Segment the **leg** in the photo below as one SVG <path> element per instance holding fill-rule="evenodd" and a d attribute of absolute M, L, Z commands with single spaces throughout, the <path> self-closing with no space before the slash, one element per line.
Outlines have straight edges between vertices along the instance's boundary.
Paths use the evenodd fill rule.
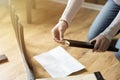
<path fill-rule="evenodd" d="M 90 28 L 88 35 L 88 40 L 90 40 L 94 38 L 106 29 L 111 23 L 114 19 L 118 13 L 120 9 L 120 6 L 119 6 L 112 1 L 113 0 L 108 0 L 107 2 L 101 11 L 98 15 L 93 23 Z M 116 44 L 116 46 L 119 50 L 119 52 L 116 52 L 114 53 L 117 59 L 120 61 L 120 39 L 119 39 Z"/>
<path fill-rule="evenodd" d="M 119 6 L 112 1 L 114 0 L 108 0 L 104 7 L 103 8 L 100 12 L 91 26 L 89 31 L 88 34 L 88 40 L 90 40 L 94 38 L 106 29 L 114 19 L 118 13 L 120 9 L 120 6 Z"/>

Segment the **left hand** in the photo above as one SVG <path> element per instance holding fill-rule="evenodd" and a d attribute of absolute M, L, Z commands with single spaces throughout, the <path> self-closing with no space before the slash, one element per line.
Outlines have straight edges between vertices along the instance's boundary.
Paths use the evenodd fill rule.
<path fill-rule="evenodd" d="M 95 42 L 93 50 L 93 52 L 97 51 L 95 52 L 105 52 L 108 48 L 110 44 L 110 41 L 103 35 L 98 35 L 98 36 L 91 40 L 90 43 L 94 43 Z"/>

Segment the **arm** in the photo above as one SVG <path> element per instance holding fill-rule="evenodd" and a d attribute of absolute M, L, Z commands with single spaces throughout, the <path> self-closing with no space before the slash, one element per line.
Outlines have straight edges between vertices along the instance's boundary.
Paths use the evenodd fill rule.
<path fill-rule="evenodd" d="M 69 0 L 65 9 L 59 21 L 52 30 L 52 35 L 54 40 L 59 43 L 60 42 L 61 44 L 61 40 L 62 41 L 64 37 L 64 33 L 67 29 L 71 22 L 74 17 L 79 10 L 81 5 L 83 1 L 84 0 Z"/>
<path fill-rule="evenodd" d="M 111 40 L 117 33 L 120 29 L 120 10 L 118 14 L 116 17 L 113 21 L 109 26 L 109 27 L 105 29 L 106 30 L 102 32 L 101 35 L 104 35 L 110 42 Z"/>
<path fill-rule="evenodd" d="M 81 5 L 84 0 L 69 0 L 65 9 L 60 19 L 61 20 L 63 20 L 67 22 L 68 23 L 68 27 L 69 26 L 72 20 L 76 14 L 79 10 L 81 6 Z"/>
<path fill-rule="evenodd" d="M 93 51 L 97 51 L 101 52 L 102 50 L 102 52 L 106 51 L 109 46 L 112 39 L 120 29 L 120 10 L 118 14 L 119 15 L 117 15 L 110 25 L 99 35 L 90 41 L 91 43 L 95 41 L 96 41 Z"/>

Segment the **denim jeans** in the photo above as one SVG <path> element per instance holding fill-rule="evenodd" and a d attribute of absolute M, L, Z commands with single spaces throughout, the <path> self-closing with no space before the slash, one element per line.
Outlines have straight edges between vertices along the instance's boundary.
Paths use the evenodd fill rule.
<path fill-rule="evenodd" d="M 89 30 L 88 35 L 88 40 L 90 40 L 94 38 L 106 29 L 111 23 L 117 15 L 120 9 L 120 6 L 116 4 L 113 0 L 108 0 L 101 11 L 100 12 L 97 16 L 93 23 L 92 24 Z M 120 62 L 120 53 L 116 53 L 115 51 L 115 55 L 116 57 Z M 117 49 L 118 47 L 120 51 L 120 39 L 119 39 L 116 45 Z"/>

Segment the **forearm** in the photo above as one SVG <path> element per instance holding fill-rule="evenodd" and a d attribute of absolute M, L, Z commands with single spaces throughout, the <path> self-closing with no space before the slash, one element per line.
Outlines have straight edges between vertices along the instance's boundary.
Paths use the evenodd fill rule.
<path fill-rule="evenodd" d="M 109 26 L 109 27 L 105 29 L 106 30 L 101 33 L 101 34 L 108 38 L 110 40 L 115 36 L 120 29 L 120 10 L 118 14 L 116 17 L 113 21 Z"/>
<path fill-rule="evenodd" d="M 68 23 L 68 27 L 69 26 L 72 20 L 76 14 L 79 10 L 81 5 L 84 0 L 69 0 L 65 9 L 60 19 L 60 20 L 64 20 Z"/>

